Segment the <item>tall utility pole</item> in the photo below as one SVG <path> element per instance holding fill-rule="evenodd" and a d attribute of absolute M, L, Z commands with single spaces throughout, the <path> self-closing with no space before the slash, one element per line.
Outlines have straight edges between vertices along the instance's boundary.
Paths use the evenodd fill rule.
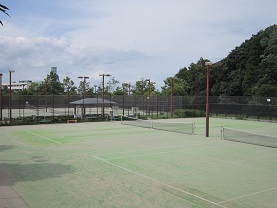
<path fill-rule="evenodd" d="M 102 117 L 104 117 L 104 77 L 107 76 L 112 76 L 109 74 L 99 74 L 99 76 L 102 76 Z"/>
<path fill-rule="evenodd" d="M 12 84 L 11 78 L 11 74 L 15 72 L 14 70 L 9 70 L 10 78 L 10 82 L 9 97 L 9 113 L 10 111 L 9 115 L 10 113 L 10 117 L 9 120 L 11 124 L 12 121 L 12 95 L 11 82 Z"/>
<path fill-rule="evenodd" d="M 212 62 L 205 62 L 205 63 L 207 70 L 206 75 L 207 79 L 206 84 L 207 85 L 206 88 L 206 137 L 209 137 L 209 79 L 210 71 L 210 67 L 212 64 Z"/>
<path fill-rule="evenodd" d="M 94 85 L 95 91 L 95 93 L 97 97 L 97 102 L 96 106 L 97 112 L 97 117 L 98 115 L 98 96 L 97 85 Z"/>
<path fill-rule="evenodd" d="M 85 76 L 80 76 L 77 78 L 82 79 L 84 79 L 83 84 L 83 99 L 82 114 L 82 119 L 84 119 L 85 115 L 85 101 L 84 103 L 85 99 L 86 85 L 86 79 L 89 79 L 89 77 Z"/>
<path fill-rule="evenodd" d="M 149 117 L 150 115 L 150 79 L 146 79 L 145 81 L 148 81 L 148 91 L 147 104 L 147 110 Z"/>
<path fill-rule="evenodd" d="M 174 80 L 178 79 L 174 77 L 171 77 L 170 92 L 170 107 L 171 117 L 173 117 L 173 80 Z"/>
<path fill-rule="evenodd" d="M 3 74 L 1 72 L 0 74 L 0 119 L 2 122 L 2 78 Z"/>

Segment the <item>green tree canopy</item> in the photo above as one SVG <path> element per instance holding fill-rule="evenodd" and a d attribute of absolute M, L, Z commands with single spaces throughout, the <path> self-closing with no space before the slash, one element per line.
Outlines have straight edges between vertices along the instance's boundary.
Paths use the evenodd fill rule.
<path fill-rule="evenodd" d="M 277 25 L 273 25 L 251 37 L 249 40 L 247 40 L 230 52 L 228 56 L 212 66 L 210 69 L 210 96 L 216 96 L 222 95 L 229 96 L 266 96 L 277 97 Z M 188 68 L 181 68 L 175 76 L 184 81 L 184 86 L 180 86 L 180 92 L 173 91 L 179 95 L 183 95 L 187 94 L 192 96 L 196 95 L 203 96 L 206 92 L 206 68 L 205 63 L 207 59 L 200 58 L 200 59 L 196 64 L 192 63 Z M 165 81 L 165 85 L 162 89 L 163 94 L 169 94 L 169 83 L 168 78 Z"/>
<path fill-rule="evenodd" d="M 119 82 L 120 84 L 119 80 L 116 80 L 113 76 L 112 78 L 108 80 L 106 86 L 104 87 L 105 91 L 104 93 L 107 94 L 113 94 L 115 90 L 119 87 Z"/>
<path fill-rule="evenodd" d="M 86 82 L 84 83 L 84 81 L 80 81 L 79 85 L 77 90 L 78 94 L 83 95 L 84 91 L 85 90 L 85 91 L 86 95 L 88 92 L 89 94 L 88 89 L 90 89 L 90 82 Z M 85 89 L 84 88 L 84 84 L 85 84 Z"/>
<path fill-rule="evenodd" d="M 67 92 L 65 93 L 73 95 L 76 94 L 76 89 L 78 89 L 74 86 L 74 82 L 75 81 L 71 80 L 67 75 L 63 80 L 62 86 L 63 84 L 64 92 Z"/>
<path fill-rule="evenodd" d="M 135 86 L 132 87 L 132 94 L 135 95 L 148 95 L 148 80 L 143 78 L 141 78 L 141 80 L 136 82 Z M 156 93 L 155 89 L 156 91 L 155 85 L 154 87 L 155 82 L 151 82 L 151 79 L 150 82 L 150 92 L 151 94 Z"/>
<path fill-rule="evenodd" d="M 49 75 L 48 73 L 46 77 L 44 80 L 44 81 L 41 86 L 45 91 L 45 94 L 52 94 L 56 95 L 65 93 L 64 92 L 64 89 L 62 83 L 60 83 L 58 74 L 51 71 Z"/>

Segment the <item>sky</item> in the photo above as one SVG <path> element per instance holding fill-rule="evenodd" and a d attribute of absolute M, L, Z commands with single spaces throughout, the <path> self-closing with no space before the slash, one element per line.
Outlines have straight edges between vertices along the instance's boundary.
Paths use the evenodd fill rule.
<path fill-rule="evenodd" d="M 187 67 L 192 63 L 196 63 L 201 57 L 216 62 L 226 57 L 235 47 L 240 45 L 254 34 L 276 23 L 277 17 L 277 0 L 235 0 L 231 1 L 219 0 L 131 0 L 15 0 L 0 0 L 0 4 L 7 6 L 11 10 L 7 11 L 11 17 L 0 12 L 0 18 L 5 26 L 0 26 L 0 71 L 3 75 L 3 82 L 9 82 L 9 70 L 16 70 L 12 75 L 12 81 L 16 82 L 24 80 L 42 81 L 50 71 L 50 67 L 57 67 L 60 80 L 68 76 L 75 82 L 75 86 L 80 86 L 78 76 L 88 76 L 91 86 L 101 84 L 102 78 L 98 74 L 109 73 L 112 77 L 106 77 L 105 81 L 113 77 L 121 83 L 130 83 L 134 85 L 136 81 L 143 79 L 149 79 L 154 82 L 157 89 L 164 85 L 164 80 L 168 77 L 174 76 L 180 68 Z"/>

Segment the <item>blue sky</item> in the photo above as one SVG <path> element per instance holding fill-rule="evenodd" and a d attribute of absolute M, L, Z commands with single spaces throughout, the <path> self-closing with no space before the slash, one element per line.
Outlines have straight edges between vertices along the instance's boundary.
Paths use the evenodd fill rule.
<path fill-rule="evenodd" d="M 26 80 L 40 81 L 44 79 L 52 66 L 56 66 L 61 80 L 67 76 L 74 80 L 76 86 L 80 85 L 77 76 L 90 76 L 89 82 L 92 86 L 101 82 L 100 73 L 110 73 L 114 78 L 122 83 L 129 82 L 133 84 L 142 78 L 155 82 L 158 89 L 164 85 L 163 81 L 168 77 L 173 76 L 183 67 L 187 67 L 192 63 L 198 61 L 200 57 L 210 59 L 213 63 L 227 56 L 230 51 L 259 31 L 271 25 L 276 24 L 277 16 L 277 0 L 235 0 L 231 1 L 217 0 L 196 0 L 192 1 L 184 0 L 73 0 L 58 0 L 54 1 L 44 0 L 0 0 L 0 3 L 10 8 L 10 17 L 0 13 L 0 18 L 4 24 L 0 29 L 0 44 L 1 50 L 0 55 L 1 59 L 0 72 L 4 74 L 3 83 L 8 81 L 8 70 L 12 69 L 16 71 L 13 75 L 13 81 Z"/>

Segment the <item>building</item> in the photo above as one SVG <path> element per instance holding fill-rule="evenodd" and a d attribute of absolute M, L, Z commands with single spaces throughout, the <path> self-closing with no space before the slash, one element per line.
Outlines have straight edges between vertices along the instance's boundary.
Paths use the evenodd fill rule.
<path fill-rule="evenodd" d="M 11 89 L 14 91 L 20 91 L 24 89 L 28 89 L 33 82 L 30 80 L 25 80 L 27 81 L 12 82 L 11 85 Z M 2 89 L 6 87 L 8 88 L 6 89 L 10 89 L 10 83 L 2 83 Z M 49 72 L 54 72 L 52 73 L 57 74 L 57 67 L 51 67 L 51 71 Z M 39 81 L 35 83 L 41 84 L 45 81 Z M 56 80 L 59 81 L 59 79 Z"/>
<path fill-rule="evenodd" d="M 57 73 L 57 67 L 51 67 L 51 72 L 55 73 L 56 75 Z"/>
<path fill-rule="evenodd" d="M 20 91 L 24 89 L 28 89 L 29 87 L 32 83 L 32 81 L 28 80 L 24 81 L 14 82 L 11 83 L 11 89 L 15 91 Z M 9 90 L 10 86 L 10 83 L 3 83 L 2 86 L 2 88 L 7 87 Z"/>

